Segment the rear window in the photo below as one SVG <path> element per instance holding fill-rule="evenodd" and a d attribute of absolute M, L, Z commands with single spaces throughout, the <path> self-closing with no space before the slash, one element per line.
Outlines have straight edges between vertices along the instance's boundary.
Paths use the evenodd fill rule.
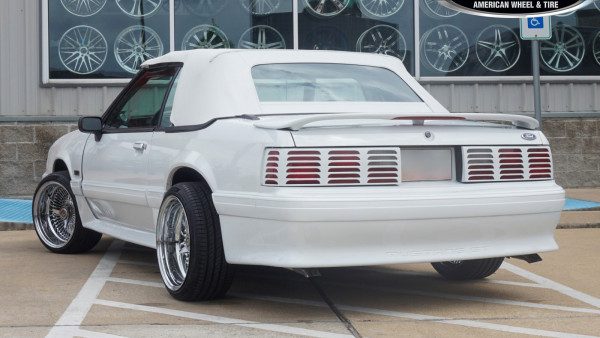
<path fill-rule="evenodd" d="M 419 97 L 396 73 L 384 68 L 360 65 L 306 63 L 308 64 L 270 64 L 254 66 L 252 70 L 252 75 L 260 102 L 405 102 L 422 102 Z"/>

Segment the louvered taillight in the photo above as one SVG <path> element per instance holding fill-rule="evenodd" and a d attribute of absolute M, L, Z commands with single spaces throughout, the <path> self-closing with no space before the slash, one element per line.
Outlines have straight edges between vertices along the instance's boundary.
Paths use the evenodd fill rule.
<path fill-rule="evenodd" d="M 468 147 L 462 147 L 462 157 L 463 162 L 462 179 L 463 182 L 483 182 L 506 181 L 541 180 L 549 180 L 553 178 L 551 155 L 550 149 L 546 146 L 534 147 L 509 146 L 501 147 L 478 146 L 472 146 Z"/>

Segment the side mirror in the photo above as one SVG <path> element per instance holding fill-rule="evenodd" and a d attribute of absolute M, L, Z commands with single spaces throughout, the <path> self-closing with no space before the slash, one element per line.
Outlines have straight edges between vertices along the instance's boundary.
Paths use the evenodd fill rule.
<path fill-rule="evenodd" d="M 95 135 L 96 142 L 100 140 L 102 133 L 102 121 L 100 117 L 81 117 L 78 122 L 78 128 L 80 132 L 87 133 L 91 133 Z"/>

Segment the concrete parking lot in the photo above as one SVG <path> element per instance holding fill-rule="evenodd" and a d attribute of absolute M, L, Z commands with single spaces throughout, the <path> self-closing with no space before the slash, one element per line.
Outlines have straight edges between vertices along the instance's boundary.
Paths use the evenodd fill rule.
<path fill-rule="evenodd" d="M 186 303 L 173 300 L 162 286 L 153 251 L 106 237 L 92 253 L 73 256 L 52 254 L 43 249 L 32 231 L 0 232 L 0 281 L 2 288 L 0 300 L 0 337 L 67 337 L 144 337 L 167 336 L 173 337 L 224 336 L 305 336 L 326 337 L 359 336 L 370 337 L 427 336 L 503 336 L 534 335 L 554 337 L 600 336 L 600 263 L 600 229 L 572 229 L 556 231 L 561 250 L 543 255 L 544 261 L 533 265 L 511 259 L 497 273 L 487 280 L 471 282 L 449 282 L 440 278 L 428 264 L 422 264 L 321 270 L 322 276 L 311 281 L 289 270 L 258 267 L 244 267 L 239 269 L 230 293 L 226 299 L 210 302 Z M 323 288 L 322 296 L 316 288 Z"/>

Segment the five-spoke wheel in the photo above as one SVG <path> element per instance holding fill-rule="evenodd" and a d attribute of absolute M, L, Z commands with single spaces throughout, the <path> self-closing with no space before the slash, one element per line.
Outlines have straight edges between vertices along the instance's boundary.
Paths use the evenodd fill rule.
<path fill-rule="evenodd" d="M 477 37 L 476 42 L 476 55 L 480 63 L 487 69 L 493 72 L 502 72 L 513 68 L 519 59 L 521 51 L 519 38 L 513 30 L 508 27 L 501 25 L 492 25 L 481 31 Z"/>
<path fill-rule="evenodd" d="M 242 33 L 241 37 L 238 43 L 238 48 L 251 49 L 285 49 L 286 47 L 285 40 L 280 32 L 272 27 L 264 25 L 258 25 L 248 29 Z"/>

